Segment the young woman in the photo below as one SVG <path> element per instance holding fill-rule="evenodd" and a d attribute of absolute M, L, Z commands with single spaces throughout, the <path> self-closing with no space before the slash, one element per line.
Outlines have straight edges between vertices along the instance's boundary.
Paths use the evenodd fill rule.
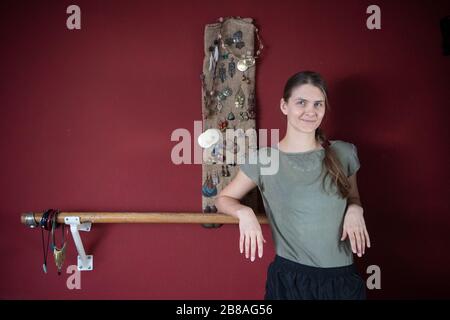
<path fill-rule="evenodd" d="M 275 146 L 259 149 L 256 164 L 244 163 L 235 177 L 219 194 L 215 202 L 218 211 L 238 218 L 240 231 L 239 247 L 241 253 L 245 252 L 245 257 L 254 261 L 256 252 L 262 258 L 264 239 L 261 228 L 252 209 L 241 204 L 239 200 L 255 187 L 259 188 L 270 225 L 275 246 L 276 255 L 267 272 L 265 299 L 366 299 L 365 283 L 358 273 L 353 260 L 353 252 L 360 257 L 365 253 L 365 248 L 370 246 L 370 239 L 364 222 L 363 211 L 358 192 L 356 173 L 360 166 L 355 145 L 341 140 L 327 140 L 320 125 L 329 107 L 326 84 L 320 74 L 309 71 L 303 71 L 292 76 L 286 83 L 280 105 L 281 112 L 287 116 L 287 128 L 285 137 Z M 278 165 L 276 173 L 264 174 L 262 169 L 267 163 L 259 160 L 264 156 L 269 157 L 276 154 Z"/>

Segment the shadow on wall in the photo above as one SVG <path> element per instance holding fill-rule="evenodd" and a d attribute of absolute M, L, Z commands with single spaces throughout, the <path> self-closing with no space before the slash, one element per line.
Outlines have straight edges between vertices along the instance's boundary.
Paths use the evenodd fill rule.
<path fill-rule="evenodd" d="M 416 298 L 449 297 L 447 288 L 450 284 L 450 280 L 446 280 L 444 265 L 449 261 L 441 259 L 446 247 L 440 238 L 445 231 L 443 227 L 433 223 L 431 203 L 427 203 L 427 196 L 430 192 L 422 181 L 428 179 L 419 173 L 412 174 L 416 164 L 409 161 L 412 147 L 411 133 L 416 122 L 414 110 L 405 116 L 405 111 L 399 106 L 395 108 L 399 98 L 396 94 L 396 88 L 387 86 L 382 88 L 369 78 L 358 74 L 343 78 L 330 86 L 331 114 L 335 138 L 351 142 L 357 146 L 362 169 L 358 174 L 358 185 L 365 213 L 365 219 L 371 239 L 372 247 L 366 251 L 366 255 L 361 259 L 355 258 L 366 280 L 370 275 L 364 273 L 369 265 L 378 265 L 381 270 L 381 290 L 368 290 L 369 298 Z M 381 96 L 393 99 L 384 103 L 377 98 Z M 411 194 L 423 194 L 421 198 L 411 199 Z M 447 283 L 435 284 L 443 281 Z"/>

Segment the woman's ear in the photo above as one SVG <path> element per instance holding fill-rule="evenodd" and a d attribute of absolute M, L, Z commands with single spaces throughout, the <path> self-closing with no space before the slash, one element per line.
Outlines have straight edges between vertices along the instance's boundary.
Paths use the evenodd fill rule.
<path fill-rule="evenodd" d="M 280 103 L 280 108 L 283 114 L 286 115 L 288 114 L 287 105 L 284 99 L 285 98 L 281 98 Z"/>

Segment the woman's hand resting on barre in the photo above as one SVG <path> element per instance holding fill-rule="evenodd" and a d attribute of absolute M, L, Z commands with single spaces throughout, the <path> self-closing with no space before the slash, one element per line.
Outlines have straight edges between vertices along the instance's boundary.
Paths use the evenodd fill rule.
<path fill-rule="evenodd" d="M 239 242 L 240 253 L 242 254 L 245 250 L 245 258 L 251 258 L 251 262 L 255 260 L 255 254 L 257 249 L 259 258 L 262 258 L 263 254 L 263 245 L 266 241 L 263 236 L 261 227 L 259 223 L 253 210 L 249 207 L 245 207 L 240 209 L 237 213 L 239 220 L 240 237 Z"/>
<path fill-rule="evenodd" d="M 243 198 L 248 192 L 257 186 L 254 182 L 241 171 L 239 170 L 235 177 L 219 194 L 215 200 L 215 204 L 218 209 L 218 211 L 230 215 L 239 219 L 239 225 L 240 233 L 239 246 L 241 254 L 245 252 L 245 257 L 254 261 L 255 259 L 256 250 L 258 250 L 258 255 L 261 259 L 263 255 L 263 245 L 266 241 L 263 236 L 261 227 L 252 208 L 241 204 L 239 200 Z"/>

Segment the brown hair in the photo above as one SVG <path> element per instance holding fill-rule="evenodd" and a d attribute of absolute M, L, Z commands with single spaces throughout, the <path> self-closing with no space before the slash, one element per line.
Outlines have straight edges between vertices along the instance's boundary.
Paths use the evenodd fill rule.
<path fill-rule="evenodd" d="M 322 165 L 326 172 L 323 178 L 323 186 L 325 189 L 325 180 L 329 174 L 331 178 L 330 183 L 334 183 L 337 187 L 342 198 L 348 198 L 350 186 L 349 180 L 343 170 L 342 165 L 334 150 L 330 147 L 330 143 L 323 130 L 320 127 L 316 129 L 315 136 L 317 141 L 324 147 L 325 155 Z M 284 87 L 283 99 L 287 103 L 292 93 L 293 89 L 304 84 L 310 84 L 320 89 L 325 97 L 325 106 L 326 110 L 331 110 L 328 99 L 328 89 L 325 81 L 320 74 L 312 71 L 303 71 L 295 74 L 289 78 Z"/>

